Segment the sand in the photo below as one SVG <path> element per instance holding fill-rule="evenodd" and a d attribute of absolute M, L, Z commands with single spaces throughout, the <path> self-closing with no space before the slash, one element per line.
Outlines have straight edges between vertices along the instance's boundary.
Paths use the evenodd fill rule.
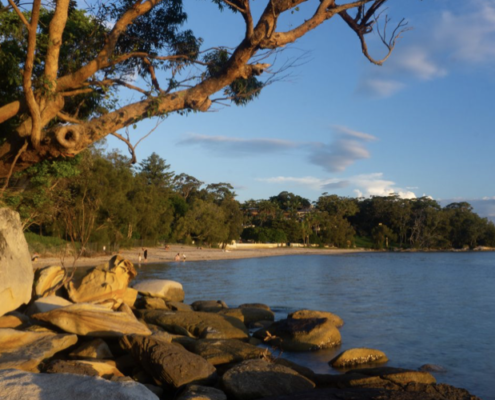
<path fill-rule="evenodd" d="M 194 246 L 180 245 L 170 245 L 168 251 L 163 248 L 148 248 L 148 264 L 155 263 L 173 262 L 177 253 L 180 253 L 182 263 L 184 253 L 186 256 L 186 263 L 190 261 L 211 260 L 219 260 L 253 258 L 293 255 L 336 255 L 363 252 L 367 250 L 361 249 L 330 249 L 308 248 L 290 248 L 285 247 L 269 249 L 241 249 L 234 250 L 210 249 L 206 248 L 200 249 Z M 75 267 L 91 267 L 108 261 L 115 253 L 108 252 L 107 254 L 102 253 L 92 258 L 82 257 L 76 260 Z M 61 258 L 54 257 L 46 258 L 42 257 L 33 263 L 33 267 L 38 268 L 54 265 L 62 265 L 62 260 L 66 267 L 72 267 L 74 262 L 73 257 L 68 257 L 63 260 Z M 120 255 L 138 265 L 138 256 L 143 253 L 140 247 L 132 249 L 124 249 L 120 251 Z M 145 264 L 143 259 L 140 264 Z"/>

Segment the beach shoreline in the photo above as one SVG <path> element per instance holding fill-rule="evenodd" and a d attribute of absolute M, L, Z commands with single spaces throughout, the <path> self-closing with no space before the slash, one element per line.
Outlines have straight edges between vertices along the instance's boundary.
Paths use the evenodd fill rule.
<path fill-rule="evenodd" d="M 236 249 L 228 250 L 204 248 L 199 248 L 195 246 L 177 244 L 175 245 L 169 245 L 168 251 L 163 247 L 148 248 L 148 259 L 145 263 L 142 248 L 123 249 L 118 253 L 106 252 L 93 257 L 80 257 L 75 263 L 75 267 L 92 267 L 106 262 L 113 256 L 117 254 L 137 265 L 139 264 L 139 256 L 141 253 L 141 265 L 163 263 L 175 262 L 175 256 L 179 253 L 181 262 L 197 261 L 210 261 L 269 257 L 295 255 L 340 255 L 367 252 L 372 251 L 360 248 L 354 249 L 336 249 L 302 248 L 283 247 L 268 249 Z M 64 264 L 67 267 L 72 267 L 74 263 L 73 257 L 67 257 L 63 259 L 60 257 L 41 257 L 32 263 L 34 268 L 40 268 L 48 266 Z M 186 257 L 186 261 L 182 261 L 184 254 Z"/>

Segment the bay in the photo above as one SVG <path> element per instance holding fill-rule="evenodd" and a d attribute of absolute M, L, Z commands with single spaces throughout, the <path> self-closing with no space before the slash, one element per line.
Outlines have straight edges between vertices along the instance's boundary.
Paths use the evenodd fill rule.
<path fill-rule="evenodd" d="M 495 399 L 495 394 L 491 384 L 495 371 L 495 253 L 458 253 L 359 253 L 347 255 L 315 255 L 272 257 L 252 259 L 188 262 L 146 265 L 139 271 L 138 280 L 161 278 L 175 280 L 183 283 L 187 304 L 197 300 L 224 300 L 231 308 L 243 303 L 260 302 L 269 305 L 276 313 L 277 319 L 286 318 L 286 314 L 302 308 L 332 312 L 344 318 L 345 324 L 341 329 L 343 343 L 340 348 L 308 353 L 285 353 L 281 356 L 309 367 L 319 373 L 340 373 L 327 365 L 330 359 L 343 350 L 355 347 L 369 347 L 384 351 L 390 359 L 388 366 L 416 369 L 427 363 L 444 367 L 446 372 L 434 373 L 437 381 L 464 388 L 485 400 Z"/>

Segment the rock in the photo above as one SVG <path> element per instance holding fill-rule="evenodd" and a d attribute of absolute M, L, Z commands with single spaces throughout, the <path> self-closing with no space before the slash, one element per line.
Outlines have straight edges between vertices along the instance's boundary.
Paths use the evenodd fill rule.
<path fill-rule="evenodd" d="M 180 395 L 176 400 L 227 400 L 226 394 L 221 390 L 210 387 L 195 385 L 189 385 Z"/>
<path fill-rule="evenodd" d="M 67 289 L 70 299 L 75 303 L 89 303 L 107 305 L 111 308 L 117 309 L 123 302 L 127 294 L 128 282 L 137 274 L 131 262 L 123 259 L 119 256 L 114 256 L 108 264 L 104 264 L 89 270 L 87 274 L 81 278 L 71 280 L 67 285 Z"/>
<path fill-rule="evenodd" d="M 85 343 L 78 347 L 69 354 L 69 357 L 78 358 L 101 359 L 113 358 L 113 355 L 109 347 L 105 341 L 99 338 L 98 338 Z"/>
<path fill-rule="evenodd" d="M 159 400 L 159 398 L 144 386 L 135 382 L 112 382 L 101 378 L 78 375 L 64 374 L 35 374 L 27 372 L 15 370 L 0 371 L 0 391 L 2 400 L 19 400 L 23 399 L 36 400 L 59 400 L 63 399 L 78 400 L 96 399 L 113 400 Z"/>
<path fill-rule="evenodd" d="M 219 315 L 215 313 L 199 312 L 180 312 L 182 311 L 173 312 L 149 310 L 136 310 L 137 315 L 147 323 L 155 324 L 162 327 L 167 331 L 172 333 L 181 334 L 179 328 L 197 338 L 214 339 L 248 339 L 248 333 L 244 324 L 237 319 L 231 317 Z"/>
<path fill-rule="evenodd" d="M 301 375 L 309 379 L 314 382 L 315 382 L 315 375 L 314 371 L 309 368 L 300 365 L 296 363 L 286 359 L 282 358 L 277 358 L 271 362 L 273 362 L 273 363 L 287 367 L 292 369 Z"/>
<path fill-rule="evenodd" d="M 241 363 L 228 370 L 222 377 L 222 384 L 227 394 L 237 400 L 248 400 L 293 393 L 312 389 L 316 386 L 313 382 L 289 368 L 271 363 L 261 360 L 249 360 Z"/>
<path fill-rule="evenodd" d="M 182 285 L 178 282 L 167 280 L 157 279 L 155 280 L 147 280 L 134 284 L 133 287 L 136 290 L 141 294 L 145 296 L 156 297 L 163 299 L 166 301 L 175 301 L 182 302 L 184 299 L 184 293 Z"/>
<path fill-rule="evenodd" d="M 222 309 L 227 309 L 228 307 L 225 302 L 224 302 L 220 300 L 208 300 L 204 301 L 202 300 L 200 301 L 196 301 L 191 304 L 192 307 L 194 311 L 212 312 L 216 312 Z"/>
<path fill-rule="evenodd" d="M 299 310 L 295 312 L 288 315 L 288 318 L 296 319 L 307 318 L 326 318 L 338 328 L 344 325 L 344 322 L 342 318 L 334 314 L 329 312 L 319 311 L 315 311 L 303 309 L 304 310 Z"/>
<path fill-rule="evenodd" d="M 64 334 L 43 333 L 25 332 L 12 329 L 0 329 L 0 370 L 12 368 L 37 372 L 38 366 L 43 360 L 52 356 L 56 353 L 73 345 L 77 342 L 77 336 Z"/>
<path fill-rule="evenodd" d="M 432 364 L 424 364 L 418 369 L 419 371 L 430 372 L 446 372 L 446 369 L 443 367 L 438 365 Z"/>
<path fill-rule="evenodd" d="M 75 304 L 61 297 L 55 296 L 48 296 L 36 300 L 27 308 L 26 313 L 29 315 L 48 312 L 56 309 L 61 308 Z"/>
<path fill-rule="evenodd" d="M 128 335 L 123 337 L 120 341 L 122 347 L 129 350 L 138 363 L 155 379 L 160 382 L 178 388 L 186 384 L 193 383 L 213 383 L 216 379 L 216 371 L 214 367 L 203 358 L 195 354 L 189 352 L 180 346 L 164 342 L 152 336 Z"/>
<path fill-rule="evenodd" d="M 124 375 L 113 365 L 104 362 L 84 360 L 53 360 L 47 364 L 47 365 L 43 372 L 48 373 L 74 374 L 92 376 L 98 376 L 106 379 L 110 379 L 116 377 L 123 377 Z"/>
<path fill-rule="evenodd" d="M 138 295 L 138 291 L 133 288 L 129 287 L 128 287 L 125 292 L 123 298 L 123 303 L 129 306 L 130 307 L 134 307 Z"/>
<path fill-rule="evenodd" d="M 248 326 L 259 321 L 274 321 L 274 312 L 260 308 L 249 308 L 245 307 L 243 308 L 237 308 L 221 309 L 218 313 L 222 315 L 230 316 L 238 319 L 242 322 L 247 326 Z"/>
<path fill-rule="evenodd" d="M 236 340 L 225 340 L 202 339 L 198 340 L 193 340 L 182 342 L 186 349 L 202 357 L 213 365 L 216 365 L 230 363 L 237 363 L 249 359 L 260 359 L 265 353 L 270 354 L 267 350 Z"/>
<path fill-rule="evenodd" d="M 35 298 L 40 298 L 48 296 L 54 296 L 58 286 L 60 285 L 66 276 L 66 270 L 60 266 L 48 266 L 35 271 L 34 280 L 33 291 L 34 289 Z"/>
<path fill-rule="evenodd" d="M 170 310 L 175 311 L 184 311 L 188 312 L 189 311 L 193 311 L 193 309 L 190 305 L 182 303 L 182 302 L 171 301 L 167 301 L 166 304 Z"/>
<path fill-rule="evenodd" d="M 347 374 L 351 375 L 358 374 L 370 377 L 378 377 L 385 381 L 394 383 L 400 386 L 412 382 L 423 384 L 429 384 L 436 383 L 436 379 L 429 373 L 390 367 L 379 367 L 375 368 L 371 368 L 351 370 Z M 352 386 L 360 386 L 360 384 L 353 383 Z"/>
<path fill-rule="evenodd" d="M 329 363 L 332 367 L 337 368 L 344 368 L 358 365 L 362 364 L 373 363 L 384 363 L 388 361 L 388 359 L 385 354 L 381 351 L 373 349 L 365 348 L 355 348 L 344 351 L 330 361 Z"/>
<path fill-rule="evenodd" d="M 0 328 L 17 328 L 29 323 L 29 317 L 23 314 L 18 312 L 13 311 L 8 314 L 0 317 Z"/>
<path fill-rule="evenodd" d="M 31 258 L 27 244 L 21 226 L 19 214 L 7 208 L 2 208 L 0 211 L 0 316 L 16 309 L 23 304 L 27 304 L 31 300 L 33 281 L 33 270 Z"/>
<path fill-rule="evenodd" d="M 266 305 L 261 303 L 247 303 L 239 305 L 239 308 L 255 308 L 262 309 L 268 311 L 272 311 L 269 306 Z"/>
<path fill-rule="evenodd" d="M 33 318 L 48 322 L 67 332 L 74 333 L 82 336 L 111 337 L 118 337 L 126 334 L 130 334 L 134 333 L 144 335 L 150 335 L 151 331 L 143 324 L 136 320 L 136 318 L 124 312 L 115 312 L 104 307 L 91 304 L 84 303 L 82 304 L 76 304 L 48 312 L 33 315 Z"/>
<path fill-rule="evenodd" d="M 333 323 L 324 318 L 308 318 L 306 319 L 287 319 L 278 321 L 274 323 L 267 329 L 262 329 L 254 333 L 255 337 L 266 340 L 267 332 L 274 337 L 270 342 L 279 347 L 286 350 L 299 351 L 304 351 L 321 349 L 340 345 L 341 341 L 341 337 L 340 333 Z"/>
<path fill-rule="evenodd" d="M 144 296 L 138 300 L 137 301 L 135 305 L 137 309 L 156 310 L 170 310 L 170 309 L 167 305 L 165 300 L 161 298 Z"/>

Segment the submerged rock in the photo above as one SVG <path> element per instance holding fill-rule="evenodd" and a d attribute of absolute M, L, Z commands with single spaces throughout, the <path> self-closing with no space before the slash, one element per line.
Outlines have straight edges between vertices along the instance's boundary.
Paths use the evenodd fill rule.
<path fill-rule="evenodd" d="M 365 348 L 355 348 L 344 351 L 330 361 L 329 363 L 332 367 L 337 368 L 344 368 L 358 365 L 362 364 L 373 363 L 384 363 L 388 361 L 388 359 L 382 351 L 373 349 Z"/>
<path fill-rule="evenodd" d="M 23 304 L 27 304 L 31 300 L 33 281 L 34 276 L 32 262 L 27 243 L 22 230 L 19 214 L 7 208 L 0 208 L 0 316 L 16 309 Z"/>
<path fill-rule="evenodd" d="M 52 356 L 58 352 L 67 348 L 73 345 L 77 342 L 77 335 L 45 333 L 25 332 L 12 329 L 0 329 L 0 370 L 13 368 L 28 371 L 38 372 L 38 366 L 43 360 Z"/>
<path fill-rule="evenodd" d="M 315 384 L 295 371 L 284 366 L 271 363 L 261 360 L 249 360 L 241 363 L 228 370 L 222 377 L 222 384 L 227 394 L 237 400 L 252 400 L 266 397 L 293 393 L 303 391 L 314 388 Z"/>

